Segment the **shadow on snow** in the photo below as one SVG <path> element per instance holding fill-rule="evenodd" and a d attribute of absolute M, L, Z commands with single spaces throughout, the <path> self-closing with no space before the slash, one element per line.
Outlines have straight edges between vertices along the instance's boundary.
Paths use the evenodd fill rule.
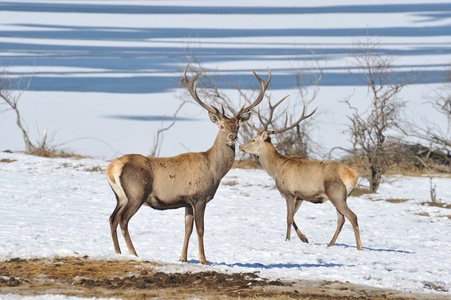
<path fill-rule="evenodd" d="M 32 70 L 36 67 L 51 67 L 74 68 L 63 72 L 43 71 L 33 72 L 33 79 L 28 90 L 41 91 L 63 91 L 129 93 L 148 93 L 165 92 L 179 86 L 187 47 L 180 46 L 180 42 L 167 41 L 168 46 L 162 46 L 154 39 L 186 39 L 187 44 L 192 37 L 205 38 L 266 37 L 268 42 L 257 43 L 247 42 L 241 48 L 238 41 L 236 47 L 217 48 L 218 41 L 213 46 L 207 41 L 202 41 L 202 47 L 189 49 L 189 53 L 205 62 L 263 60 L 271 67 L 271 61 L 289 60 L 318 60 L 349 55 L 348 48 L 341 46 L 323 48 L 309 44 L 271 43 L 272 37 L 348 37 L 350 41 L 354 38 L 367 35 L 385 37 L 450 36 L 451 25 L 417 27 L 300 29 L 296 28 L 280 29 L 219 29 L 197 28 L 143 28 L 88 26 L 63 26 L 47 25 L 43 20 L 42 25 L 22 24 L 9 24 L 24 27 L 24 30 L 4 30 L 0 32 L 0 38 L 8 38 L 20 42 L 0 41 L 0 52 L 9 54 L 2 57 L 1 66 L 27 66 Z M 152 5 L 130 5 L 51 3 L 15 3 L 10 1 L 0 3 L 0 11 L 23 12 L 31 11 L 36 12 L 116 14 L 188 14 L 192 13 L 207 14 L 288 14 L 383 13 L 412 13 L 426 20 L 438 20 L 451 18 L 451 4 L 445 3 L 377 5 L 354 5 L 315 7 L 203 7 Z M 383 49 L 386 53 L 401 56 L 442 55 L 449 52 L 449 43 L 419 44 L 413 43 L 404 51 L 387 48 Z M 360 81 L 347 75 L 347 69 L 325 68 L 321 86 L 362 85 Z M 297 89 L 295 70 L 273 69 L 274 73 L 284 73 L 273 77 L 271 89 Z M 246 75 L 230 75 L 236 70 L 228 70 L 224 78 L 236 82 L 255 82 L 252 72 Z M 443 82 L 443 71 L 430 71 L 425 83 Z M 115 46 L 86 45 L 82 41 L 114 41 Z M 149 46 L 145 47 L 128 46 L 127 42 L 145 41 Z M 75 45 L 61 45 L 61 40 L 80 41 Z M 39 44 L 40 39 L 53 40 L 54 44 Z M 224 82 L 218 82 L 218 88 L 232 88 Z M 444 66 L 435 64 L 422 66 L 422 68 Z M 34 39 L 33 44 L 19 39 Z M 180 70 L 175 70 L 174 65 L 180 66 Z M 261 73 L 267 70 L 254 70 Z"/>

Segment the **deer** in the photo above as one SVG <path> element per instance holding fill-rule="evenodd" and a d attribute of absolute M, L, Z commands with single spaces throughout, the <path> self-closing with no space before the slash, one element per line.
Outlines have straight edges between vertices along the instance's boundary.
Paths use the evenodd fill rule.
<path fill-rule="evenodd" d="M 185 69 L 180 84 L 187 88 L 193 99 L 203 108 L 207 111 L 211 121 L 218 126 L 219 130 L 212 147 L 204 152 L 190 152 L 171 157 L 148 157 L 138 154 L 128 154 L 113 160 L 106 168 L 106 178 L 115 195 L 117 204 L 109 220 L 115 252 L 121 254 L 117 233 L 117 226 L 119 225 L 130 255 L 138 256 L 131 240 L 128 228 L 129 221 L 143 204 L 158 210 L 185 208 L 185 234 L 180 261 L 187 262 L 187 256 L 189 240 L 193 230 L 194 221 L 198 237 L 199 263 L 209 265 L 205 255 L 203 238 L 204 232 L 204 216 L 206 205 L 215 195 L 221 180 L 231 168 L 235 158 L 235 142 L 237 141 L 239 128 L 248 122 L 252 111 L 262 100 L 271 78 L 271 72 L 268 67 L 269 79 L 265 81 L 252 71 L 260 84 L 260 91 L 256 100 L 247 107 L 245 101 L 241 108 L 233 117 L 229 118 L 225 115 L 224 108 L 221 102 L 221 111 L 213 106 L 206 105 L 199 97 L 196 90 L 196 79 L 201 75 L 205 68 L 194 75 L 190 80 L 187 76 L 188 64 Z"/>
<path fill-rule="evenodd" d="M 257 156 L 262 167 L 275 181 L 276 186 L 282 196 L 286 200 L 287 212 L 287 225 L 286 240 L 290 240 L 292 225 L 302 242 L 308 243 L 308 239 L 299 229 L 294 220 L 294 216 L 304 200 L 313 203 L 323 203 L 328 200 L 335 206 L 337 215 L 337 227 L 334 235 L 328 246 L 334 246 L 345 221 L 345 217 L 350 221 L 353 227 L 358 250 L 363 250 L 358 226 L 357 217 L 348 206 L 346 200 L 356 185 L 358 176 L 356 171 L 338 162 L 311 160 L 297 156 L 287 156 L 278 152 L 272 142 L 270 135 L 283 133 L 293 128 L 316 112 L 317 108 L 309 114 L 305 116 L 305 102 L 301 118 L 287 127 L 288 117 L 286 115 L 284 128 L 276 130 L 267 130 L 273 119 L 274 110 L 288 97 L 288 95 L 272 106 L 269 96 L 269 117 L 265 120 L 261 115 L 259 105 L 258 116 L 262 129 L 248 123 L 247 125 L 257 132 L 257 136 L 239 146 L 241 152 L 253 154 Z"/>

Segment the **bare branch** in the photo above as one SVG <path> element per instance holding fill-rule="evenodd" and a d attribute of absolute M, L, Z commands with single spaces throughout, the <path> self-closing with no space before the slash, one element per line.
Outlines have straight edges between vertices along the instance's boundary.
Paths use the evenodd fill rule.
<path fill-rule="evenodd" d="M 154 139 L 153 147 L 152 147 L 150 155 L 152 157 L 156 157 L 160 155 L 161 148 L 164 136 L 164 132 L 167 131 L 175 125 L 177 115 L 182 108 L 186 102 L 187 101 L 182 101 L 178 108 L 176 110 L 173 115 L 172 121 L 168 126 L 164 127 L 158 129 Z M 163 124 L 164 120 L 162 120 Z"/>

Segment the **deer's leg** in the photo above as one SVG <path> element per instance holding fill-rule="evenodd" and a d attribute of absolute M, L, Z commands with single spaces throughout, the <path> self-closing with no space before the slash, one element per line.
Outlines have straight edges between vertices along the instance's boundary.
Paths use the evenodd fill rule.
<path fill-rule="evenodd" d="M 347 197 L 347 193 L 344 184 L 340 181 L 332 181 L 330 182 L 326 182 L 326 193 L 330 200 L 337 210 L 338 222 L 337 231 L 329 245 L 332 246 L 337 238 L 343 224 L 340 225 L 340 223 L 344 223 L 344 219 L 340 221 L 340 218 L 346 217 L 351 223 L 353 227 L 355 235 L 357 248 L 359 250 L 364 250 L 361 243 L 359 229 L 357 220 L 357 216 L 351 211 L 346 202 Z"/>
<path fill-rule="evenodd" d="M 341 210 L 340 208 L 340 213 L 344 215 L 351 223 L 353 227 L 356 241 L 356 245 L 358 250 L 363 250 L 363 248 L 361 242 L 358 224 L 357 220 L 357 216 L 351 211 L 345 201 L 344 206 Z"/>
<path fill-rule="evenodd" d="M 297 225 L 294 220 L 294 215 L 293 217 L 293 226 L 299 238 L 300 238 L 302 242 L 307 243 L 308 243 L 308 240 L 305 235 L 301 232 L 297 226 Z M 297 199 L 295 203 L 294 213 L 295 215 L 298 210 L 303 201 L 302 199 Z"/>
<path fill-rule="evenodd" d="M 116 193 L 115 192 L 116 201 L 117 199 L 117 204 L 115 209 L 111 215 L 109 219 L 113 243 L 114 245 L 115 253 L 120 254 L 121 254 L 120 245 L 119 247 L 117 232 L 118 221 L 121 216 L 122 216 L 123 210 L 125 206 L 120 200 Z"/>
<path fill-rule="evenodd" d="M 205 211 L 206 203 L 202 201 L 198 201 L 195 206 L 194 211 L 194 216 L 198 238 L 199 254 L 199 261 L 201 264 L 210 265 L 206 259 L 205 255 L 203 238 L 204 234 L 204 215 Z"/>
<path fill-rule="evenodd" d="M 351 223 L 353 227 L 356 241 L 356 245 L 358 250 L 363 250 L 363 248 L 361 242 L 359 229 L 357 220 L 357 216 L 348 208 L 349 209 L 345 210 L 344 214 L 348 219 Z"/>
<path fill-rule="evenodd" d="M 294 198 L 292 197 L 286 196 L 287 212 L 287 225 L 286 240 L 290 240 L 291 236 L 291 227 L 294 223 L 295 204 L 296 198 L 295 196 Z"/>
<path fill-rule="evenodd" d="M 135 202 L 133 203 L 132 201 L 128 201 L 126 205 L 122 214 L 122 216 L 119 221 L 120 226 L 130 255 L 133 255 L 138 256 L 136 252 L 130 237 L 128 229 L 128 225 L 129 221 L 138 210 L 141 206 L 144 201 Z"/>
<path fill-rule="evenodd" d="M 340 213 L 338 209 L 336 210 L 337 216 L 337 228 L 335 233 L 332 239 L 328 245 L 328 247 L 334 246 L 339 234 L 340 234 L 342 227 L 345 222 L 345 218 L 344 218 L 343 214 Z"/>
<path fill-rule="evenodd" d="M 192 233 L 193 227 L 194 218 L 193 213 L 193 208 L 190 204 L 190 206 L 185 207 L 185 235 L 183 247 L 182 252 L 180 259 L 180 261 L 185 262 L 187 262 L 187 256 L 189 240 Z"/>

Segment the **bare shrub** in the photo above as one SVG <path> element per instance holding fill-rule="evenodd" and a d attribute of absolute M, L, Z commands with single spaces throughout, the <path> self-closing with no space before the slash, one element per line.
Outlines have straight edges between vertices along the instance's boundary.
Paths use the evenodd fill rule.
<path fill-rule="evenodd" d="M 371 191 L 377 191 L 382 180 L 382 176 L 390 167 L 394 163 L 400 159 L 402 143 L 404 136 L 403 124 L 400 119 L 400 113 L 407 103 L 398 95 L 404 87 L 414 82 L 418 75 L 413 72 L 399 72 L 393 64 L 395 56 L 391 54 L 387 54 L 382 51 L 380 41 L 374 38 L 368 37 L 365 41 L 355 40 L 355 47 L 350 55 L 356 66 L 348 68 L 349 74 L 359 80 L 368 87 L 367 99 L 359 100 L 368 103 L 365 111 L 361 111 L 351 103 L 352 95 L 343 101 L 352 109 L 352 114 L 349 118 L 348 130 L 353 147 L 354 158 L 364 171 L 362 175 L 368 179 Z"/>
<path fill-rule="evenodd" d="M 25 146 L 25 152 L 31 154 L 38 154 L 43 155 L 43 153 L 53 152 L 55 147 L 48 143 L 47 134 L 47 129 L 44 130 L 42 138 L 34 143 L 30 139 L 28 130 L 20 113 L 19 106 L 19 101 L 23 93 L 28 89 L 31 82 L 31 75 L 25 84 L 25 88 L 21 82 L 26 79 L 22 78 L 14 79 L 8 75 L 8 73 L 5 68 L 0 76 L 0 100 L 7 108 L 3 112 L 11 110 L 16 114 L 16 123 L 20 130 L 21 130 Z"/>
<path fill-rule="evenodd" d="M 445 117 L 447 121 L 446 125 L 440 124 L 431 119 L 427 120 L 425 126 L 418 126 L 413 122 L 408 126 L 410 127 L 409 134 L 418 138 L 423 145 L 424 150 L 423 151 L 426 155 L 422 156 L 424 168 L 429 169 L 435 169 L 442 172 L 450 172 L 451 166 L 451 68 L 448 68 L 443 74 L 443 83 L 442 87 L 434 91 L 432 98 L 429 102 L 435 109 L 438 113 Z"/>

